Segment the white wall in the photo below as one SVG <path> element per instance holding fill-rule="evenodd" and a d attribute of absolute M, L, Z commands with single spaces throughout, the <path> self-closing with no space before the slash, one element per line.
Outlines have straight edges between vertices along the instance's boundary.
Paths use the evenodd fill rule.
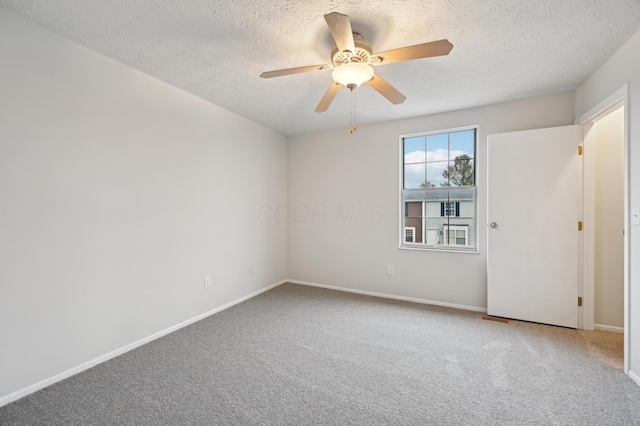
<path fill-rule="evenodd" d="M 573 124 L 573 94 L 568 93 L 377 124 L 360 126 L 355 134 L 349 134 L 347 126 L 343 129 L 293 137 L 289 141 L 289 191 L 288 195 L 290 218 L 288 239 L 289 277 L 294 280 L 392 295 L 481 308 L 486 308 L 486 134 Z M 399 191 L 399 135 L 454 128 L 479 124 L 479 145 L 477 149 L 479 254 L 405 250 L 398 249 Z M 386 276 L 386 264 L 396 268 L 393 276 Z"/>
<path fill-rule="evenodd" d="M 625 84 L 629 82 L 629 97 L 627 107 L 629 147 L 630 189 L 629 187 L 630 206 L 640 206 L 640 110 L 637 106 L 640 101 L 640 56 L 636 53 L 640 52 L 640 31 L 629 40 L 606 62 L 599 69 L 580 86 L 575 93 L 575 106 L 574 115 L 576 119 L 589 111 L 619 89 Z M 640 384 L 640 262 L 639 254 L 640 250 L 640 227 L 633 226 L 629 229 L 630 249 L 630 268 L 629 272 L 630 286 L 629 302 L 630 312 L 630 326 L 627 332 L 631 343 L 630 352 L 630 375 Z"/>
<path fill-rule="evenodd" d="M 595 135 L 595 232 L 594 263 L 595 302 L 594 317 L 595 324 L 623 328 L 624 324 L 624 250 L 623 239 L 624 219 L 624 108 L 621 107 L 595 123 L 592 130 Z"/>
<path fill-rule="evenodd" d="M 0 12 L 0 275 L 0 400 L 50 377 L 286 279 L 286 223 L 259 220 L 260 206 L 286 204 L 286 137 L 272 131 L 47 32 L 6 13 Z M 203 290 L 203 276 L 213 276 L 213 289 Z"/>

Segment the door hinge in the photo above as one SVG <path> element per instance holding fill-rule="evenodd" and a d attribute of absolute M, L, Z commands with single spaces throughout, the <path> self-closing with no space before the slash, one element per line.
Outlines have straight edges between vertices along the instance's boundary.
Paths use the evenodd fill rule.
<path fill-rule="evenodd" d="M 578 297 L 578 306 L 581 307 L 583 302 L 582 301 L 582 297 Z"/>
<path fill-rule="evenodd" d="M 584 222 L 580 221 L 578 223 L 578 229 L 580 232 L 583 228 L 583 223 Z"/>
<path fill-rule="evenodd" d="M 583 148 L 582 146 L 578 146 L 578 155 L 582 155 L 583 153 Z"/>

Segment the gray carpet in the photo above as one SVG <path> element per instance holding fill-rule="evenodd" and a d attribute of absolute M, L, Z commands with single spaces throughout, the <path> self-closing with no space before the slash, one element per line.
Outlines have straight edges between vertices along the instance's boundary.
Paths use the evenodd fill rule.
<path fill-rule="evenodd" d="M 0 425 L 315 425 L 619 425 L 640 424 L 640 388 L 622 373 L 622 334 L 587 332 L 515 321 L 508 324 L 483 321 L 477 313 L 401 302 L 288 284 L 284 285 L 1 408 Z"/>

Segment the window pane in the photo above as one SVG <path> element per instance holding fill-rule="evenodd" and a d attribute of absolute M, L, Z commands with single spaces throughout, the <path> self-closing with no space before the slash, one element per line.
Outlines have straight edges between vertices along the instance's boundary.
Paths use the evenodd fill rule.
<path fill-rule="evenodd" d="M 419 189 L 425 181 L 426 177 L 426 166 L 424 162 L 420 164 L 413 164 L 405 165 L 404 170 L 404 189 Z"/>
<path fill-rule="evenodd" d="M 448 163 L 447 169 L 443 173 L 444 182 L 446 182 L 445 186 L 472 186 L 475 184 L 474 179 L 475 174 L 474 169 L 474 160 L 470 158 L 465 154 L 463 154 Z"/>
<path fill-rule="evenodd" d="M 404 164 L 418 163 L 425 162 L 426 158 L 425 154 L 426 150 L 425 145 L 426 141 L 426 137 L 417 137 L 413 138 L 408 138 L 404 139 Z"/>
<path fill-rule="evenodd" d="M 442 173 L 447 170 L 449 162 L 445 161 L 440 161 L 438 162 L 431 162 L 427 163 L 426 168 L 426 174 L 428 183 L 432 186 L 429 187 L 435 187 L 439 188 L 447 185 L 447 181 Z"/>
<path fill-rule="evenodd" d="M 425 193 L 421 191 L 408 191 L 403 192 L 404 204 L 404 222 L 403 224 L 404 234 L 403 238 L 405 243 L 423 243 L 423 208 L 425 196 Z"/>
<path fill-rule="evenodd" d="M 450 155 L 451 159 L 464 154 L 471 158 L 475 158 L 475 130 L 469 130 L 467 131 L 451 133 L 450 136 Z"/>
<path fill-rule="evenodd" d="M 426 137 L 427 143 L 427 161 L 445 161 L 449 160 L 448 134 L 444 133 L 446 134 L 430 135 Z"/>
<path fill-rule="evenodd" d="M 475 222 L 474 216 L 475 208 L 475 189 L 463 189 L 441 190 L 411 191 L 403 192 L 404 200 L 404 228 L 415 228 L 413 243 L 421 243 L 429 245 L 443 245 L 455 247 L 472 247 L 475 243 L 473 239 Z M 424 207 L 424 217 L 422 216 Z"/>
<path fill-rule="evenodd" d="M 469 206 L 474 206 L 474 196 L 475 192 L 474 189 L 453 189 L 449 191 L 445 191 L 448 193 L 448 199 L 451 201 L 460 203 L 460 216 L 473 217 L 474 209 Z"/>

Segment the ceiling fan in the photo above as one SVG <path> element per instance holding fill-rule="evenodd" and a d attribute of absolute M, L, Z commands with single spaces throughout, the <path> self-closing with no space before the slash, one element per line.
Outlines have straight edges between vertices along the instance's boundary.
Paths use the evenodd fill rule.
<path fill-rule="evenodd" d="M 454 46 L 446 39 L 414 45 L 373 54 L 370 43 L 352 30 L 349 16 L 334 12 L 324 16 L 336 44 L 331 53 L 331 64 L 300 67 L 264 72 L 260 76 L 264 78 L 270 78 L 329 69 L 333 69 L 332 76 L 334 80 L 314 111 L 320 113 L 326 111 L 336 96 L 340 89 L 344 86 L 352 90 L 364 83 L 368 84 L 392 103 L 397 105 L 405 101 L 405 96 L 383 79 L 375 74 L 372 65 L 376 66 L 417 59 L 448 55 Z"/>

